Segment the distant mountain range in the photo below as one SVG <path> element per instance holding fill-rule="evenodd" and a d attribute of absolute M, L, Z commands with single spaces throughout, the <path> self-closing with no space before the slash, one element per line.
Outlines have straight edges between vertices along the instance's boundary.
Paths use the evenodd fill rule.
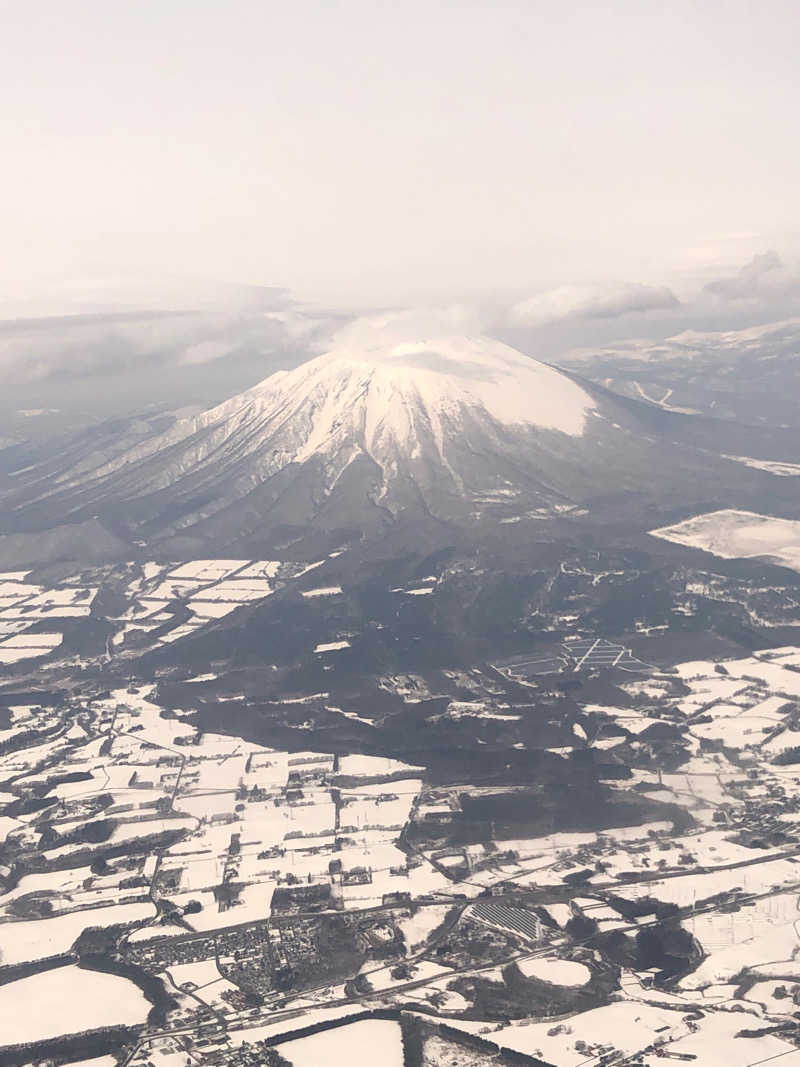
<path fill-rule="evenodd" d="M 632 340 L 596 348 L 588 348 L 559 356 L 557 362 L 563 369 L 585 375 L 618 393 L 670 410 L 689 411 L 760 426 L 800 427 L 800 319 L 789 320 L 741 329 L 718 331 L 688 330 L 660 341 Z"/>

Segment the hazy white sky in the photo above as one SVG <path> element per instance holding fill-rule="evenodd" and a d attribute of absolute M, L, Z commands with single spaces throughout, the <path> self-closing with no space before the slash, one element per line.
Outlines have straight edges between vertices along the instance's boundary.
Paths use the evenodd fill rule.
<path fill-rule="evenodd" d="M 290 288 L 305 298 L 333 300 L 393 301 L 514 290 L 608 278 L 671 284 L 683 274 L 740 262 L 768 246 L 789 254 L 798 247 L 799 146 L 797 136 L 800 8 L 795 0 L 618 0 L 565 3 L 559 0 L 120 0 L 1 0 L 0 127 L 4 155 L 0 169 L 1 285 L 6 294 L 33 293 L 46 279 L 115 273 L 195 275 Z"/>

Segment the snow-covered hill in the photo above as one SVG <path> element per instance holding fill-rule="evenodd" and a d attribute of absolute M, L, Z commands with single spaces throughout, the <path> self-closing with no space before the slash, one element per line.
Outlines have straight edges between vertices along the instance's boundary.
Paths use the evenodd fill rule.
<path fill-rule="evenodd" d="M 148 489 L 166 486 L 207 462 L 237 462 L 254 455 L 259 463 L 251 475 L 260 479 L 292 465 L 319 460 L 327 469 L 329 491 L 351 463 L 365 457 L 376 464 L 385 497 L 402 469 L 426 463 L 441 465 L 463 489 L 466 475 L 451 464 L 461 436 L 493 448 L 503 448 L 503 436 L 535 429 L 576 436 L 584 432 L 587 416 L 595 407 L 591 397 L 565 375 L 492 339 L 447 338 L 434 341 L 367 349 L 337 349 L 287 372 L 278 372 L 251 389 L 96 468 L 69 472 L 73 483 L 77 474 L 94 479 L 132 475 L 138 465 L 157 455 L 165 459 L 159 476 L 148 470 Z M 166 455 L 183 443 L 189 450 Z"/>
<path fill-rule="evenodd" d="M 123 450 L 90 448 L 59 466 L 58 457 L 8 473 L 5 503 L 28 527 L 101 515 L 143 540 L 190 537 L 214 543 L 264 536 L 267 530 L 294 528 L 379 532 L 398 520 L 422 519 L 458 525 L 506 524 L 567 513 L 610 495 L 653 492 L 656 482 L 665 499 L 691 479 L 717 484 L 720 464 L 739 482 L 755 482 L 764 475 L 711 455 L 704 448 L 664 439 L 666 414 L 620 399 L 486 337 L 442 337 L 395 344 L 339 347 L 288 372 L 281 372 L 199 416 L 176 423 L 170 429 Z"/>

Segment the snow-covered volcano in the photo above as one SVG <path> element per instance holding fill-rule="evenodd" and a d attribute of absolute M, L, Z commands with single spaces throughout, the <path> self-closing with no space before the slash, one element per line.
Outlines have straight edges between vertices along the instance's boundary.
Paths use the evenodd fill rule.
<path fill-rule="evenodd" d="M 482 424 L 488 433 L 511 427 L 536 427 L 573 435 L 582 434 L 593 399 L 565 375 L 489 338 L 445 338 L 436 340 L 385 346 L 335 349 L 288 372 L 278 372 L 247 391 L 179 427 L 170 434 L 96 472 L 103 475 L 163 449 L 165 445 L 209 429 L 234 444 L 246 432 L 248 452 L 258 451 L 271 470 L 270 454 L 284 464 L 305 462 L 315 457 L 353 462 L 359 456 L 371 457 L 388 475 L 401 461 L 419 459 L 432 442 L 440 460 L 446 463 L 447 442 L 471 425 Z"/>
<path fill-rule="evenodd" d="M 306 457 L 340 439 L 343 434 L 349 435 L 380 463 L 391 448 L 414 454 L 421 438 L 430 430 L 441 446 L 448 432 L 458 430 L 458 420 L 470 417 L 507 426 L 536 426 L 575 435 L 583 432 L 586 414 L 593 406 L 592 398 L 567 377 L 499 342 L 486 338 L 446 338 L 361 349 L 339 348 L 288 373 L 275 374 L 245 395 L 250 401 L 287 410 L 312 426 L 303 452 Z"/>
<path fill-rule="evenodd" d="M 515 522 L 528 515 L 558 515 L 599 495 L 650 488 L 656 470 L 663 483 L 669 479 L 670 459 L 651 434 L 653 413 L 627 400 L 620 405 L 602 391 L 486 337 L 441 337 L 398 344 L 341 346 L 288 372 L 281 372 L 197 417 L 183 421 L 131 448 L 88 450 L 56 469 L 28 468 L 13 490 L 14 507 L 28 515 L 60 515 L 62 522 L 108 515 L 134 535 L 149 539 L 190 536 L 218 542 L 263 535 L 266 530 L 290 527 L 376 531 L 397 520 L 420 517 L 458 524 Z M 687 466 L 685 455 L 671 467 Z"/>

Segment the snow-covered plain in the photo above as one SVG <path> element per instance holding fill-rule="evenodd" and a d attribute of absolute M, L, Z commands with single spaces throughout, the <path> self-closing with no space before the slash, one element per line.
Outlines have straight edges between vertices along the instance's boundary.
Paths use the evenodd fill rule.
<path fill-rule="evenodd" d="M 651 535 L 672 542 L 701 549 L 723 558 L 752 558 L 769 560 L 800 572 L 800 522 L 736 509 L 724 509 L 693 517 L 677 524 L 650 531 Z"/>
<path fill-rule="evenodd" d="M 42 972 L 0 986 L 0 1042 L 5 1045 L 21 1044 L 116 1025 L 136 1025 L 144 1022 L 151 1006 L 136 985 L 124 978 L 71 965 Z"/>
<path fill-rule="evenodd" d="M 585 964 L 567 960 L 562 960 L 555 957 L 536 957 L 520 961 L 518 966 L 524 977 L 532 977 L 552 984 L 564 986 L 579 986 L 584 985 L 590 980 L 591 972 Z"/>
<path fill-rule="evenodd" d="M 83 931 L 91 927 L 104 927 L 123 923 L 141 921 L 155 916 L 155 907 L 151 902 L 125 904 L 81 910 L 50 918 L 37 920 L 7 920 L 0 923 L 0 964 L 5 966 L 45 958 L 66 952 Z"/>
<path fill-rule="evenodd" d="M 308 1037 L 293 1040 L 279 1046 L 279 1051 L 296 1067 L 320 1067 L 322 1063 L 335 1067 L 373 1067 L 376 1063 L 384 1067 L 403 1067 L 404 1060 L 399 1026 L 396 1022 L 370 1019 L 323 1031 Z"/>

